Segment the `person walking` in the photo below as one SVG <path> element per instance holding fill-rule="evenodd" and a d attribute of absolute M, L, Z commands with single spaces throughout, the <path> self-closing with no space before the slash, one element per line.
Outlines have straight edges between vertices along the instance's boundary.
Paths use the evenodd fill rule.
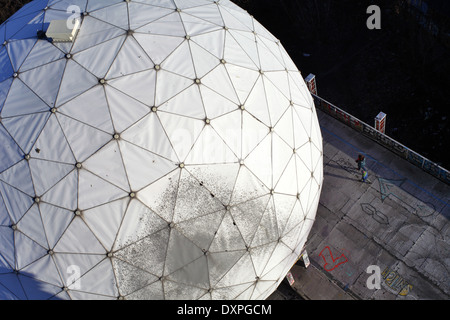
<path fill-rule="evenodd" d="M 365 169 L 366 162 L 365 161 L 365 156 L 360 154 L 359 154 L 357 159 L 354 161 L 356 162 L 358 166 L 358 170 Z"/>
<path fill-rule="evenodd" d="M 368 177 L 368 171 L 364 168 L 362 168 L 362 182 L 363 182 L 365 183 Z"/>

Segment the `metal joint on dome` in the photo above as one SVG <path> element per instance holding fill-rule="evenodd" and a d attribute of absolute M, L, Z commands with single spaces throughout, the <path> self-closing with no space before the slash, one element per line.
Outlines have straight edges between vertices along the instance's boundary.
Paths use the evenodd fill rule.
<path fill-rule="evenodd" d="M 115 133 L 113 136 L 114 141 L 115 140 L 119 140 L 120 138 L 120 134 L 119 133 Z"/>
<path fill-rule="evenodd" d="M 134 192 L 130 192 L 129 195 L 130 198 L 135 198 L 136 197 L 136 193 Z"/>
<path fill-rule="evenodd" d="M 152 113 L 153 112 L 157 112 L 158 108 L 154 106 L 154 107 L 151 108 Z"/>
<path fill-rule="evenodd" d="M 82 211 L 78 209 L 74 211 L 75 216 L 79 216 L 78 217 L 82 216 Z"/>
<path fill-rule="evenodd" d="M 82 163 L 76 163 L 75 166 L 77 169 L 81 169 L 82 167 Z"/>
<path fill-rule="evenodd" d="M 24 157 L 25 160 L 30 160 L 31 158 L 30 154 L 26 154 Z"/>
<path fill-rule="evenodd" d="M 184 168 L 185 166 L 185 164 L 184 163 L 180 163 L 179 166 L 179 168 Z"/>
<path fill-rule="evenodd" d="M 197 78 L 193 81 L 197 84 L 201 84 L 201 80 L 198 78 Z"/>
<path fill-rule="evenodd" d="M 159 65 L 155 65 L 154 68 L 157 72 L 158 71 L 161 69 L 161 66 Z"/>
<path fill-rule="evenodd" d="M 65 54 L 65 56 L 66 59 L 71 59 L 72 57 L 73 56 L 69 53 Z"/>
<path fill-rule="evenodd" d="M 106 79 L 102 78 L 98 80 L 99 83 L 103 85 L 106 83 Z"/>
<path fill-rule="evenodd" d="M 55 107 L 54 107 L 50 109 L 51 114 L 52 113 L 56 113 L 57 112 L 57 108 Z"/>
<path fill-rule="evenodd" d="M 13 78 L 17 78 L 19 75 L 20 74 L 16 72 L 14 73 L 13 74 Z"/>
<path fill-rule="evenodd" d="M 35 197 L 34 200 L 34 202 L 38 204 L 38 202 L 39 204 L 41 200 L 40 197 Z"/>
<path fill-rule="evenodd" d="M 211 120 L 207 118 L 205 120 L 205 124 L 209 125 L 211 122 Z"/>
<path fill-rule="evenodd" d="M 17 231 L 18 229 L 16 224 L 14 224 L 10 226 L 12 230 Z"/>

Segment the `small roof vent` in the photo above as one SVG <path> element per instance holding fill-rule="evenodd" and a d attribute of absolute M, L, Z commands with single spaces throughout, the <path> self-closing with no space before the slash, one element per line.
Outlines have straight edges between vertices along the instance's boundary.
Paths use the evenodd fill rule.
<path fill-rule="evenodd" d="M 73 22 L 66 20 L 51 20 L 50 24 L 46 33 L 47 38 L 51 38 L 53 42 L 73 42 L 80 27 L 80 19 L 74 19 Z"/>

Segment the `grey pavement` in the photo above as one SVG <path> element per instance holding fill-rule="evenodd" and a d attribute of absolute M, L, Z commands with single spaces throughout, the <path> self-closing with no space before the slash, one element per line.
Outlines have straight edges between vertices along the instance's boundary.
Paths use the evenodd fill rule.
<path fill-rule="evenodd" d="M 383 300 L 416 299 L 421 300 L 446 300 L 450 298 L 450 186 L 430 175 L 371 140 L 317 109 L 322 132 L 324 145 L 324 183 L 316 219 L 305 248 L 312 263 L 306 269 L 299 261 L 291 270 L 295 282 L 291 287 L 305 299 L 320 300 L 372 299 Z M 355 160 L 360 152 L 366 156 L 366 166 L 369 171 L 369 181 L 363 184 Z M 380 273 L 380 289 L 368 287 L 368 282 L 373 284 L 372 272 L 367 272 L 368 266 L 377 266 Z"/>

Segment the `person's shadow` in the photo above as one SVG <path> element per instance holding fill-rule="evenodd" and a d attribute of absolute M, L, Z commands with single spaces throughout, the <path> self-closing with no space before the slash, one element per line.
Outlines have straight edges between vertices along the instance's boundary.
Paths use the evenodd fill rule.
<path fill-rule="evenodd" d="M 57 295 L 62 292 L 62 288 L 37 280 L 30 274 L 22 272 L 17 272 L 4 266 L 0 266 L 0 300 L 61 300 Z"/>

